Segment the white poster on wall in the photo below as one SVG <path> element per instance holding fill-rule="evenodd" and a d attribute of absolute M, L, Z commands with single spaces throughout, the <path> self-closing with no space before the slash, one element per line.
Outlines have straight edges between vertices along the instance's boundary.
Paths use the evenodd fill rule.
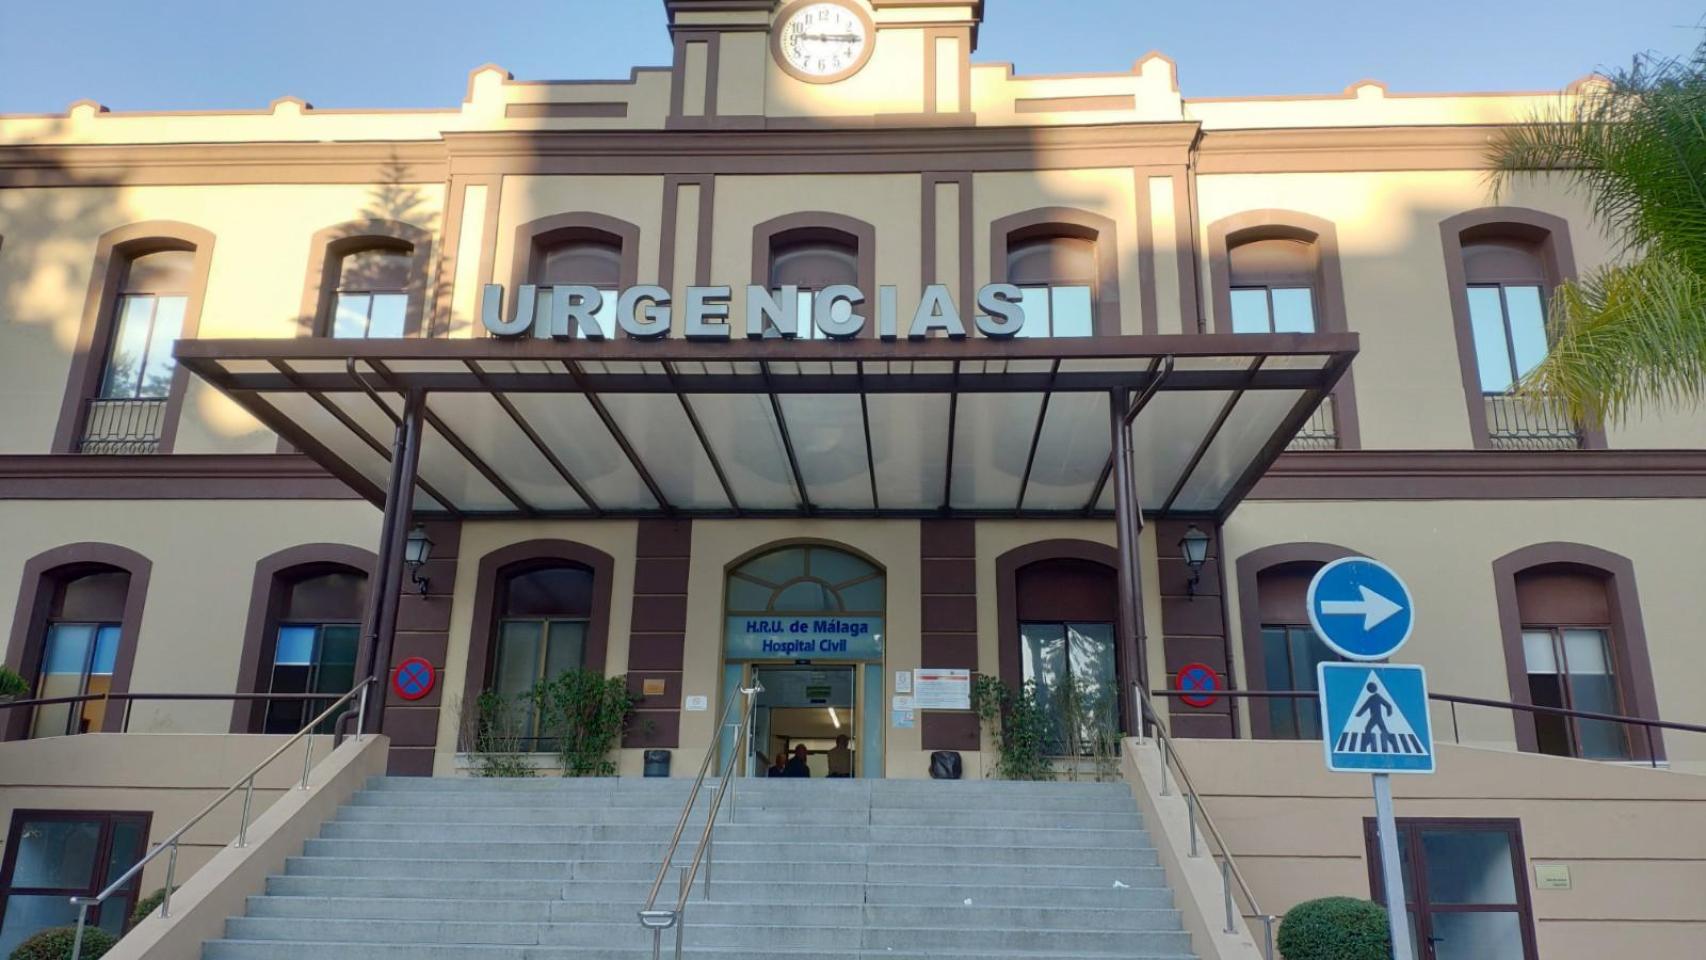
<path fill-rule="evenodd" d="M 906 670 L 896 671 L 894 677 L 894 692 L 897 694 L 908 694 L 912 692 L 912 682 L 913 678 L 912 671 Z"/>
<path fill-rule="evenodd" d="M 687 696 L 685 699 L 684 709 L 689 712 L 701 712 L 708 710 L 708 697 L 704 696 Z"/>
<path fill-rule="evenodd" d="M 971 671 L 967 669 L 931 669 L 914 670 L 914 700 L 917 710 L 970 710 Z"/>

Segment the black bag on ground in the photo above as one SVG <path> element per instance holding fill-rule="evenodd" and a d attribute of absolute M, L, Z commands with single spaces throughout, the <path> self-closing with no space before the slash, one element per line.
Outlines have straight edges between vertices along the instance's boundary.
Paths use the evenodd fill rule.
<path fill-rule="evenodd" d="M 957 751 L 936 751 L 931 754 L 930 767 L 930 775 L 932 779 L 953 780 L 958 780 L 962 778 L 962 757 Z"/>

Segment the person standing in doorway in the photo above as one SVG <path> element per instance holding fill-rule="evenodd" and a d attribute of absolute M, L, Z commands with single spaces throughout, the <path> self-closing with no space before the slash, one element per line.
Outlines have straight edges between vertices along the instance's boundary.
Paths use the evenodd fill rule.
<path fill-rule="evenodd" d="M 793 752 L 793 756 L 787 762 L 783 776 L 790 778 L 809 778 L 811 774 L 808 763 L 808 752 L 806 747 L 802 744 L 796 746 Z"/>
<path fill-rule="evenodd" d="M 835 746 L 827 752 L 828 778 L 851 778 L 853 770 L 853 760 L 849 745 L 849 739 L 847 735 L 843 734 L 836 737 Z"/>
<path fill-rule="evenodd" d="M 779 778 L 787 776 L 786 770 L 787 762 L 787 755 L 783 752 L 778 752 L 775 756 L 773 763 L 768 769 L 767 773 L 767 777 L 772 778 Z"/>

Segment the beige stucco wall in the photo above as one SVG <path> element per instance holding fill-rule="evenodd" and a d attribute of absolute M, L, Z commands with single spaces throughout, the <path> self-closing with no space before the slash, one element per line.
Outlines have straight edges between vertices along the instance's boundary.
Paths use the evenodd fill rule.
<path fill-rule="evenodd" d="M 355 219 L 401 219 L 436 234 L 441 226 L 442 184 L 376 183 L 364 185 L 298 184 L 0 189 L 0 337 L 0 395 L 8 414 L 0 420 L 0 453 L 46 453 L 50 448 L 83 315 L 98 239 L 106 232 L 131 223 L 154 220 L 180 221 L 213 233 L 214 247 L 198 333 L 199 338 L 295 337 L 313 235 L 321 229 Z M 274 453 L 277 438 L 205 383 L 192 379 L 185 401 L 176 447 L 178 453 Z"/>
<path fill-rule="evenodd" d="M 380 512 L 362 501 L 274 501 L 263 504 L 244 501 L 0 501 L 0 530 L 6 531 L 0 555 L 0 618 L 8 632 L 17 615 L 18 588 L 26 560 L 49 549 L 86 541 L 110 543 L 136 551 L 152 562 L 130 690 L 141 693 L 229 693 L 237 688 L 240 657 L 257 560 L 285 548 L 310 543 L 348 544 L 372 551 L 377 543 Z M 229 702 L 137 704 L 131 713 L 131 729 L 141 732 L 221 732 L 229 729 L 232 709 Z"/>
<path fill-rule="evenodd" d="M 1693 501 L 1559 501 L 1355 503 L 1351 502 L 1249 502 L 1240 507 L 1224 528 L 1226 553 L 1234 562 L 1227 570 L 1229 620 L 1236 630 L 1240 615 L 1236 586 L 1236 559 L 1264 545 L 1311 541 L 1332 543 L 1387 562 L 1405 577 L 1416 598 L 1416 631 L 1397 659 L 1427 666 L 1430 690 L 1506 701 L 1511 700 L 1494 592 L 1493 561 L 1515 550 L 1548 541 L 1570 541 L 1621 554 L 1633 563 L 1661 718 L 1686 723 L 1706 723 L 1706 705 L 1699 695 L 1697 679 L 1706 674 L 1706 650 L 1692 640 L 1699 632 L 1697 545 L 1706 540 L 1706 516 Z M 1488 708 L 1459 707 L 1458 716 L 1464 742 L 1514 748 L 1514 727 L 1508 714 Z M 1675 768 L 1706 771 L 1706 735 L 1672 734 L 1664 738 L 1668 755 Z M 1452 732 L 1449 710 L 1434 705 L 1435 734 L 1449 740 Z"/>
<path fill-rule="evenodd" d="M 1397 817 L 1520 819 L 1526 861 L 1520 868 L 1532 901 L 1540 956 L 1550 960 L 1599 960 L 1611 956 L 1696 957 L 1706 926 L 1706 826 L 1706 777 L 1556 758 L 1441 745 L 1437 775 L 1393 777 Z M 1180 742 L 1179 751 L 1208 812 L 1226 840 L 1264 911 L 1280 914 L 1302 900 L 1331 895 L 1370 896 L 1362 821 L 1374 813 L 1368 777 L 1326 773 L 1318 742 L 1192 740 Z M 1569 890 L 1541 890 L 1534 885 L 1534 863 L 1568 865 L 1572 884 Z"/>
<path fill-rule="evenodd" d="M 10 824 L 16 810 L 81 810 L 150 813 L 150 846 L 171 834 L 286 741 L 287 737 L 258 735 L 92 734 L 0 743 L 0 824 Z M 243 800 L 240 794 L 227 801 L 184 836 L 176 877 L 180 884 L 237 835 Z M 250 822 L 300 780 L 304 747 L 299 743 L 257 776 Z M 142 889 L 146 894 L 165 882 L 165 856 L 145 867 Z M 326 737 L 316 738 L 314 757 L 323 758 L 331 751 Z M 0 856 L 4 856 L 5 835 L 0 834 Z"/>

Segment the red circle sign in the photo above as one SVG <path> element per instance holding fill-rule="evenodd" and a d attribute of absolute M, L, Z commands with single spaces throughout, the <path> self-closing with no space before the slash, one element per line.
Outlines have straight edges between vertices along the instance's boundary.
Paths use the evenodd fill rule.
<path fill-rule="evenodd" d="M 1205 663 L 1191 663 L 1180 669 L 1176 678 L 1176 688 L 1184 694 L 1178 698 L 1189 707 L 1202 708 L 1213 705 L 1218 699 L 1216 693 L 1223 688 L 1220 675 Z"/>
<path fill-rule="evenodd" d="M 429 661 L 420 657 L 410 657 L 398 665 L 392 679 L 392 687 L 397 696 L 406 701 L 417 701 L 429 695 L 436 684 L 436 671 Z"/>

